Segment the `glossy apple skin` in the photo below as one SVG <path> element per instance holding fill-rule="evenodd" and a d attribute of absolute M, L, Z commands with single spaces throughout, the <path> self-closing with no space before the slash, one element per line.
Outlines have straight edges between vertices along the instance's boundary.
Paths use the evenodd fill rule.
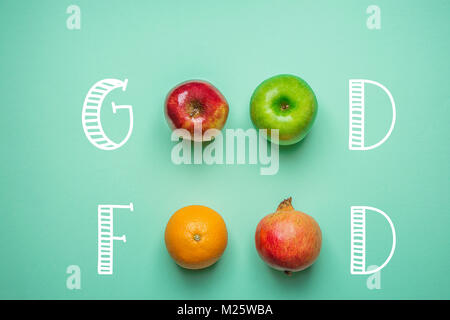
<path fill-rule="evenodd" d="M 216 129 L 221 130 L 225 124 L 228 116 L 229 108 L 227 101 L 220 91 L 211 84 L 205 81 L 197 80 L 190 80 L 182 83 L 173 88 L 167 95 L 165 103 L 165 113 L 166 119 L 171 129 L 178 129 L 182 128 L 189 131 L 191 140 L 194 140 L 194 124 L 201 124 L 202 130 L 202 134 L 209 129 Z"/>
<path fill-rule="evenodd" d="M 262 82 L 255 90 L 251 98 L 250 105 L 250 112 L 252 121 L 255 127 L 259 129 L 274 129 L 279 129 L 279 145 L 289 145 L 294 144 L 302 140 L 310 130 L 315 120 L 318 109 L 317 99 L 313 91 L 307 83 L 302 79 L 296 76 L 284 74 L 272 77 Z"/>
<path fill-rule="evenodd" d="M 275 269 L 287 272 L 294 272 L 304 270 L 313 264 L 318 257 L 320 252 L 322 240 L 322 236 L 320 228 L 317 222 L 310 216 L 304 213 L 298 211 L 294 213 L 278 212 L 267 215 L 258 224 L 255 235 L 255 243 L 257 251 L 262 260 Z"/>

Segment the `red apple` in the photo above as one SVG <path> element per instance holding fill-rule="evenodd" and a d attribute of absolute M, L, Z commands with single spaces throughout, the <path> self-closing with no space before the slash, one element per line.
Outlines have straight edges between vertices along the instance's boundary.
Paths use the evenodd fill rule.
<path fill-rule="evenodd" d="M 305 213 L 299 211 L 295 211 L 291 203 L 291 197 L 280 203 L 276 212 L 265 216 L 259 223 L 256 230 L 255 239 L 256 248 L 260 257 L 270 266 L 278 270 L 284 271 L 289 275 L 293 272 L 300 271 L 312 265 L 318 257 L 320 252 L 322 239 L 321 230 L 317 222 L 310 216 Z"/>
<path fill-rule="evenodd" d="M 165 112 L 166 118 L 171 129 L 185 129 L 191 134 L 187 138 L 197 141 L 201 140 L 204 133 L 209 129 L 216 129 L 221 130 L 225 124 L 228 116 L 229 109 L 227 101 L 217 88 L 205 81 L 191 80 L 179 84 L 168 93 L 165 104 Z M 201 127 L 201 131 L 194 135 L 194 129 Z"/>

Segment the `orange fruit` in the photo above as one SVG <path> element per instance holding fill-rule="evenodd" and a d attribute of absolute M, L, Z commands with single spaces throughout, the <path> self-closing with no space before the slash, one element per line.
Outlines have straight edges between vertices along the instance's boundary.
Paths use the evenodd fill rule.
<path fill-rule="evenodd" d="M 228 235 L 225 223 L 222 217 L 215 211 L 205 206 L 197 205 L 191 205 L 176 211 L 168 221 L 165 232 L 165 242 L 167 250 L 176 263 L 182 267 L 189 269 L 200 269 L 208 267 L 218 261 L 226 248 Z"/>

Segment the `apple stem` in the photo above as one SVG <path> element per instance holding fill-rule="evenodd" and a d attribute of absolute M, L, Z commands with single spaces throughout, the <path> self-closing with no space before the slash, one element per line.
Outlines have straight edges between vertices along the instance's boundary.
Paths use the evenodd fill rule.
<path fill-rule="evenodd" d="M 277 209 L 277 211 L 286 210 L 284 211 L 294 210 L 293 206 L 292 205 L 292 197 L 289 197 L 289 198 L 282 201 L 279 205 Z"/>
<path fill-rule="evenodd" d="M 284 273 L 289 276 L 292 276 L 292 272 L 287 270 L 285 270 Z"/>
<path fill-rule="evenodd" d="M 194 118 L 200 115 L 203 111 L 203 105 L 198 101 L 194 101 L 189 104 L 188 106 L 188 110 L 189 116 Z"/>

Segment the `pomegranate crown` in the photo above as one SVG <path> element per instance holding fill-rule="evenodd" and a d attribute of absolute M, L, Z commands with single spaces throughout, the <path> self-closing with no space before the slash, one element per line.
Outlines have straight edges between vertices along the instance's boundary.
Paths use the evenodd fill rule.
<path fill-rule="evenodd" d="M 292 197 L 289 197 L 289 198 L 282 201 L 279 205 L 277 209 L 277 211 L 288 210 L 293 210 L 292 201 Z"/>

